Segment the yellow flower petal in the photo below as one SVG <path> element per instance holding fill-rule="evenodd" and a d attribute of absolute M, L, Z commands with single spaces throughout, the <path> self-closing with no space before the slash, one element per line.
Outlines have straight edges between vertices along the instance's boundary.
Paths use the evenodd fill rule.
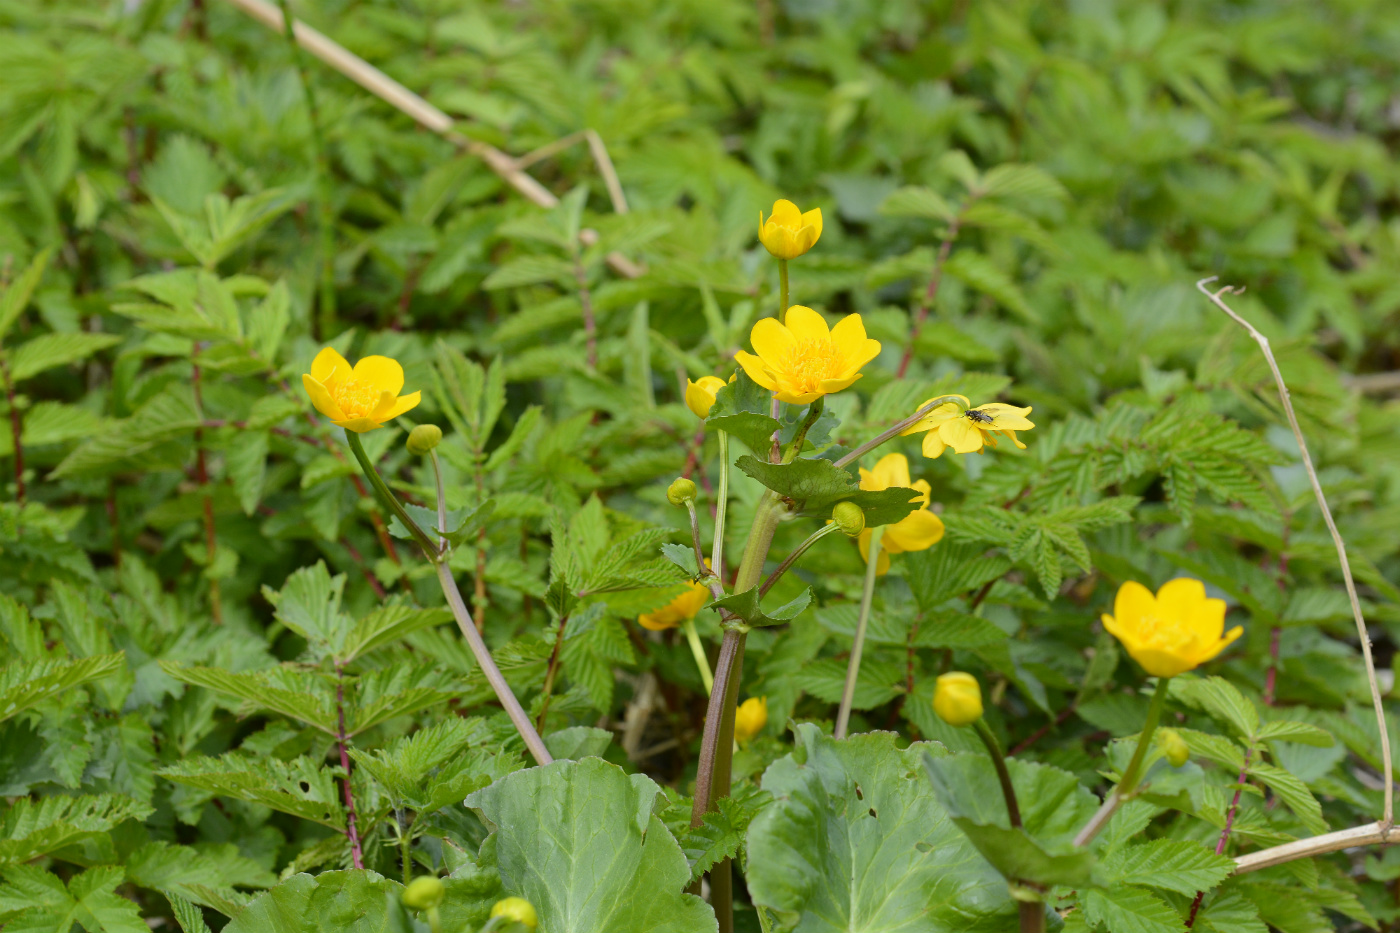
<path fill-rule="evenodd" d="M 421 391 L 416 391 L 410 394 L 397 397 L 388 408 L 382 411 L 376 411 L 375 417 L 382 423 L 393 419 L 413 409 L 421 402 Z"/>
<path fill-rule="evenodd" d="M 365 433 L 383 426 L 380 422 L 371 417 L 360 417 L 352 419 L 332 421 L 334 424 L 348 431 L 356 433 Z"/>
<path fill-rule="evenodd" d="M 820 380 L 818 390 L 811 396 L 814 398 L 821 395 L 832 394 L 844 390 L 864 376 L 858 373 L 849 377 Z"/>
<path fill-rule="evenodd" d="M 820 208 L 815 208 L 800 215 L 800 223 L 803 229 L 811 228 L 814 231 L 812 239 L 813 245 L 820 236 L 823 228 L 823 222 L 822 213 Z"/>
<path fill-rule="evenodd" d="M 857 313 L 848 315 L 842 318 L 830 332 L 830 340 L 849 357 L 857 356 L 864 348 L 867 337 L 861 316 Z"/>
<path fill-rule="evenodd" d="M 871 536 L 871 531 L 868 527 L 860 535 L 857 540 L 859 551 L 864 562 L 868 562 Z M 888 551 L 882 547 L 877 560 L 877 575 L 882 576 L 888 573 L 891 563 Z"/>
<path fill-rule="evenodd" d="M 924 457 L 930 459 L 937 459 L 945 451 L 947 446 L 941 438 L 939 431 L 934 430 L 926 433 L 923 439 L 921 447 L 921 451 Z"/>
<path fill-rule="evenodd" d="M 946 421 L 938 427 L 938 432 L 942 440 L 958 453 L 970 453 L 980 451 L 985 444 L 985 436 L 974 424 L 965 417 L 961 417 Z"/>
<path fill-rule="evenodd" d="M 755 352 L 764 364 L 776 371 L 797 348 L 798 342 L 791 330 L 773 318 L 764 318 L 755 323 L 751 331 L 750 340 Z"/>
<path fill-rule="evenodd" d="M 801 212 L 793 202 L 785 199 L 778 199 L 773 205 L 770 222 L 782 227 L 796 227 L 801 225 L 804 218 Z"/>
<path fill-rule="evenodd" d="M 350 374 L 352 368 L 340 353 L 332 348 L 326 347 L 319 352 L 313 361 L 310 375 L 317 381 L 328 387 L 336 380 Z"/>
<path fill-rule="evenodd" d="M 344 414 L 332 397 L 326 386 L 309 374 L 303 374 L 303 384 L 314 406 L 321 414 L 334 421 L 344 419 Z"/>
<path fill-rule="evenodd" d="M 1130 580 L 1122 584 L 1115 598 L 1113 617 L 1127 625 L 1135 626 L 1144 618 L 1151 617 L 1155 614 L 1156 602 L 1152 592 L 1136 581 Z"/>
<path fill-rule="evenodd" d="M 401 365 L 391 358 L 382 356 L 369 356 L 361 359 L 354 367 L 353 375 L 379 392 L 387 392 L 395 397 L 399 394 L 404 384 L 404 373 Z"/>
<path fill-rule="evenodd" d="M 788 308 L 784 321 L 787 329 L 798 343 L 809 340 L 816 341 L 827 341 L 832 339 L 832 333 L 823 317 L 808 306 L 795 305 Z M 755 349 L 763 356 L 763 352 L 755 343 Z"/>
<path fill-rule="evenodd" d="M 885 539 L 905 551 L 917 551 L 924 550 L 934 545 L 944 537 L 945 527 L 940 518 L 931 511 L 920 509 L 910 514 L 896 523 L 886 528 Z"/>
<path fill-rule="evenodd" d="M 769 371 L 760 358 L 743 351 L 737 351 L 734 358 L 752 380 L 759 385 L 771 391 L 776 390 L 777 384 Z"/>
<path fill-rule="evenodd" d="M 1029 407 L 1021 408 L 1000 403 L 992 403 L 980 406 L 976 409 L 992 417 L 992 422 L 985 426 L 990 430 L 1031 430 L 1035 425 L 1025 417 L 1033 410 Z"/>
<path fill-rule="evenodd" d="M 962 410 L 956 402 L 951 401 L 940 405 L 925 415 L 917 422 L 902 432 L 900 436 L 907 436 L 925 431 L 929 431 L 947 421 L 962 415 Z M 922 409 L 933 399 L 928 399 L 921 403 L 916 410 Z M 963 396 L 957 396 L 966 405 L 967 401 Z"/>
<path fill-rule="evenodd" d="M 910 487 L 910 477 L 907 457 L 900 453 L 891 453 L 881 458 L 871 471 L 861 470 L 861 489 L 879 491 L 893 487 Z"/>

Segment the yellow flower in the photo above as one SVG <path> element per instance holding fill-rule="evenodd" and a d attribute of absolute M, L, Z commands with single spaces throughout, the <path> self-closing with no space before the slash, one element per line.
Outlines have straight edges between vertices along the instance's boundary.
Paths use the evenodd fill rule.
<path fill-rule="evenodd" d="M 705 605 L 711 595 L 709 589 L 701 583 L 690 581 L 687 589 L 662 608 L 638 616 L 638 623 L 644 628 L 654 631 L 661 631 L 675 627 L 688 620 L 694 618 Z"/>
<path fill-rule="evenodd" d="M 803 213 L 792 202 L 780 199 L 774 203 L 771 216 L 766 222 L 760 210 L 759 238 L 768 251 L 778 259 L 791 260 L 801 256 L 811 249 L 822 233 L 822 216 L 819 208 Z"/>
<path fill-rule="evenodd" d="M 926 431 L 921 450 L 927 458 L 937 458 L 950 446 L 958 453 L 981 452 L 985 443 L 996 447 L 995 434 L 1000 434 L 1010 439 L 1016 447 L 1024 450 L 1027 446 L 1017 438 L 1015 432 L 1032 429 L 1034 425 L 1025 417 L 1033 409 L 993 403 L 969 409 L 966 397 L 956 396 L 964 401 L 962 406 L 950 401 L 935 408 L 913 425 L 901 433 L 905 436 Z M 926 400 L 920 407 L 932 400 Z"/>
<path fill-rule="evenodd" d="M 735 714 L 734 736 L 736 741 L 741 744 L 745 744 L 760 732 L 766 724 L 768 716 L 766 697 L 748 699 L 737 707 Z"/>
<path fill-rule="evenodd" d="M 362 433 L 372 430 L 416 407 L 420 403 L 421 391 L 401 396 L 404 380 L 403 369 L 397 361 L 383 356 L 364 357 L 353 367 L 333 348 L 324 348 L 314 359 L 310 374 L 303 374 L 303 384 L 317 410 L 347 431 Z"/>
<path fill-rule="evenodd" d="M 1176 578 L 1165 583 L 1155 596 L 1145 587 L 1134 581 L 1123 583 L 1116 596 L 1113 615 L 1104 614 L 1102 620 L 1106 629 L 1120 641 L 1128 652 L 1149 674 L 1159 677 L 1172 677 L 1213 659 L 1242 634 L 1240 625 L 1224 633 L 1226 606 L 1223 600 L 1207 598 L 1202 582 L 1189 578 Z"/>
<path fill-rule="evenodd" d="M 880 342 L 867 338 L 860 314 L 850 314 L 830 329 L 819 313 L 803 306 L 788 308 L 785 324 L 769 317 L 758 321 L 751 330 L 751 341 L 757 356 L 740 350 L 734 358 L 755 382 L 774 393 L 779 400 L 793 404 L 808 404 L 825 395 L 845 389 L 861 377 L 860 368 L 880 354 Z"/>
<path fill-rule="evenodd" d="M 508 921 L 520 924 L 531 930 L 537 929 L 538 917 L 534 906 L 526 899 L 519 897 L 507 897 L 495 903 L 490 912 L 490 917 L 503 917 Z"/>
<path fill-rule="evenodd" d="M 724 379 L 714 376 L 705 376 L 697 381 L 687 380 L 685 392 L 685 404 L 698 418 L 705 419 L 708 415 L 715 402 L 717 391 L 725 385 Z"/>
<path fill-rule="evenodd" d="M 937 715 L 950 725 L 957 726 L 971 725 L 983 716 L 983 706 L 979 683 L 974 676 L 968 673 L 954 671 L 937 677 L 932 705 Z"/>
<path fill-rule="evenodd" d="M 889 554 L 925 550 L 941 540 L 945 531 L 944 524 L 939 517 L 929 510 L 931 487 L 925 479 L 911 482 L 908 461 L 904 454 L 892 453 L 882 458 L 872 471 L 860 470 L 860 486 L 862 490 L 879 491 L 895 487 L 910 488 L 917 491 L 920 507 L 899 521 L 884 528 L 877 568 L 878 575 L 887 573 L 890 565 Z M 859 535 L 858 544 L 862 557 L 868 560 L 871 530 L 867 528 Z"/>

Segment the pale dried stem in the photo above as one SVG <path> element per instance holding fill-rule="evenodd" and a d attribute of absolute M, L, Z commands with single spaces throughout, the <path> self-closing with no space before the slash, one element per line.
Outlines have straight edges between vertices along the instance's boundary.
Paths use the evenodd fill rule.
<path fill-rule="evenodd" d="M 1360 641 L 1377 722 L 1382 754 L 1384 789 L 1384 805 L 1380 837 L 1383 841 L 1393 825 L 1393 773 L 1391 752 L 1381 693 L 1371 649 L 1371 643 L 1361 609 L 1344 542 L 1337 528 L 1321 486 L 1290 398 L 1290 394 L 1266 337 L 1228 306 L 1220 297 L 1225 294 L 1237 294 L 1243 291 L 1228 285 L 1213 293 L 1204 286 L 1219 277 L 1213 276 L 1198 281 L 1196 285 L 1213 303 L 1244 329 L 1259 346 L 1271 370 L 1284 411 L 1299 448 L 1300 455 L 1320 510 L 1335 546 Z"/>

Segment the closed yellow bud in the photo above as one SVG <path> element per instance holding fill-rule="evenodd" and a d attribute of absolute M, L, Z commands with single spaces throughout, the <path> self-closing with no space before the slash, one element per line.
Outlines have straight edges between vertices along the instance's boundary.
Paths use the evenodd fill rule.
<path fill-rule="evenodd" d="M 432 424 L 422 424 L 415 427 L 410 433 L 405 446 L 411 454 L 422 456 L 427 454 L 438 446 L 443 436 L 441 429 L 437 426 Z"/>
<path fill-rule="evenodd" d="M 520 897 L 508 897 L 494 904 L 490 913 L 491 917 L 503 917 L 508 920 L 521 924 L 532 930 L 538 926 L 538 917 L 535 909 L 529 901 Z"/>
<path fill-rule="evenodd" d="M 971 725 L 983 716 L 983 705 L 979 683 L 973 675 L 963 672 L 949 672 L 938 677 L 932 704 L 937 715 L 952 726 Z"/>
<path fill-rule="evenodd" d="M 819 208 L 803 213 L 791 201 L 779 200 L 774 203 L 771 215 L 766 221 L 760 211 L 759 238 L 767 250 L 777 258 L 786 260 L 795 259 L 810 250 L 820 237 L 822 230 L 822 216 Z"/>
<path fill-rule="evenodd" d="M 706 419 L 716 400 L 716 394 L 725 384 L 724 380 L 715 376 L 705 376 L 697 381 L 688 380 L 685 392 L 685 404 L 699 418 Z"/>
<path fill-rule="evenodd" d="M 736 741 L 742 744 L 747 743 L 763 729 L 766 724 L 768 716 L 766 697 L 749 698 L 737 707 L 735 714 L 734 736 Z"/>
<path fill-rule="evenodd" d="M 412 880 L 403 892 L 402 901 L 405 906 L 414 910 L 422 910 L 434 908 L 441 904 L 445 895 L 445 886 L 438 878 L 431 876 L 421 876 Z"/>
<path fill-rule="evenodd" d="M 838 526 L 843 533 L 850 537 L 858 537 L 865 528 L 866 523 L 864 511 L 853 502 L 846 500 L 836 504 L 833 510 L 832 519 Z"/>
<path fill-rule="evenodd" d="M 673 506 L 681 506 L 688 502 L 694 501 L 698 491 L 695 483 L 688 478 L 680 477 L 673 481 L 668 488 L 667 499 Z"/>
<path fill-rule="evenodd" d="M 1178 732 L 1174 729 L 1168 728 L 1159 728 L 1155 733 L 1154 740 L 1172 767 L 1179 768 L 1189 760 L 1190 752 L 1188 745 Z"/>

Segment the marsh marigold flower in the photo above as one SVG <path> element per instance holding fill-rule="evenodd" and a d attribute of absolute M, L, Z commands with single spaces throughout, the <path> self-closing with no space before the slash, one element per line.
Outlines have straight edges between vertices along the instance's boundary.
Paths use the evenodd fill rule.
<path fill-rule="evenodd" d="M 1159 677 L 1171 677 L 1191 670 L 1213 659 L 1243 633 L 1239 625 L 1224 633 L 1226 605 L 1222 600 L 1207 597 L 1202 582 L 1188 578 L 1176 578 L 1165 583 L 1154 597 L 1151 591 L 1135 581 L 1124 582 L 1116 595 L 1113 615 L 1104 614 L 1102 620 L 1106 629 L 1120 641 L 1128 652 L 1149 674 Z"/>
<path fill-rule="evenodd" d="M 957 453 L 981 452 L 985 444 L 996 446 L 996 434 L 1009 438 L 1016 447 L 1024 450 L 1027 446 L 1017 438 L 1016 432 L 1033 429 L 1034 424 L 1025 417 L 1033 410 L 994 402 L 971 409 L 965 396 L 956 396 L 964 402 L 961 406 L 952 401 L 939 405 L 902 433 L 903 437 L 926 431 L 921 450 L 926 458 L 938 458 L 949 446 Z M 920 404 L 920 409 L 932 399 Z"/>
<path fill-rule="evenodd" d="M 654 631 L 661 631 L 675 627 L 686 621 L 694 618 L 705 605 L 711 595 L 709 589 L 702 584 L 691 581 L 686 590 L 677 596 L 667 605 L 651 612 L 639 615 L 638 622 L 643 628 Z"/>
<path fill-rule="evenodd" d="M 317 410 L 338 426 L 355 433 L 363 433 L 381 427 L 383 423 L 404 414 L 419 404 L 422 392 L 400 395 L 404 382 L 403 369 L 397 361 L 383 356 L 364 357 L 353 367 L 333 348 L 324 348 L 312 362 L 311 373 L 303 375 L 303 384 Z"/>
<path fill-rule="evenodd" d="M 801 256 L 811 249 L 822 233 L 822 216 L 819 208 L 804 213 L 792 202 L 780 199 L 774 203 L 771 216 L 766 221 L 760 210 L 759 239 L 768 251 L 778 259 L 791 260 Z"/>
<path fill-rule="evenodd" d="M 705 376 L 696 381 L 687 380 L 685 392 L 685 404 L 698 418 L 706 419 L 716 400 L 716 393 L 726 384 L 724 380 L 716 376 Z"/>
<path fill-rule="evenodd" d="M 772 392 L 781 401 L 804 406 L 825 395 L 845 389 L 861 377 L 860 369 L 880 353 L 880 342 L 867 337 L 860 314 L 849 314 L 831 329 L 817 312 L 804 306 L 792 306 L 787 312 L 785 324 L 769 317 L 758 321 L 751 330 L 751 342 L 756 355 L 741 351 L 735 353 L 735 359 L 755 382 Z"/>
<path fill-rule="evenodd" d="M 768 716 L 766 697 L 749 698 L 737 707 L 735 714 L 734 737 L 737 742 L 745 744 L 758 734 L 766 724 Z"/>
<path fill-rule="evenodd" d="M 975 722 L 983 716 L 983 705 L 979 683 L 974 676 L 968 673 L 953 671 L 937 677 L 932 704 L 937 715 L 952 726 L 966 726 Z"/>
<path fill-rule="evenodd" d="M 878 491 L 896 487 L 910 488 L 918 493 L 919 507 L 899 521 L 884 527 L 877 569 L 878 574 L 886 574 L 890 565 L 889 554 L 925 550 L 941 540 L 945 532 L 944 524 L 939 517 L 929 510 L 931 498 L 931 486 L 923 479 L 911 482 L 908 461 L 904 454 L 890 453 L 878 461 L 873 470 L 860 469 L 860 486 L 861 490 Z M 858 544 L 863 558 L 868 559 L 872 531 L 867 528 L 859 535 Z"/>

